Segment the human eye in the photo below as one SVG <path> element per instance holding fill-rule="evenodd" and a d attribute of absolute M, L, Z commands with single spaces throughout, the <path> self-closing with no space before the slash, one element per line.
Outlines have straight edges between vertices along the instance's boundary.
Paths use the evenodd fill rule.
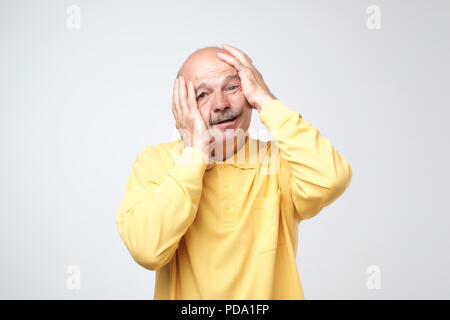
<path fill-rule="evenodd" d="M 238 85 L 231 85 L 229 88 L 230 91 L 232 91 L 238 88 L 240 86 Z"/>
<path fill-rule="evenodd" d="M 207 93 L 203 92 L 201 93 L 197 96 L 197 100 L 204 98 L 206 95 L 206 94 Z"/>

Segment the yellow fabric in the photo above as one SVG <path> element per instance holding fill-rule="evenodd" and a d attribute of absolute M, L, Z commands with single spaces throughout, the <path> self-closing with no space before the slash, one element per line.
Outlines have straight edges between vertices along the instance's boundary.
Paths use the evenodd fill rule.
<path fill-rule="evenodd" d="M 207 163 L 208 159 L 205 153 L 191 147 L 183 149 L 183 142 L 179 140 L 148 147 L 138 155 L 126 186 L 125 193 L 116 221 L 119 233 L 135 261 L 149 270 L 156 270 L 154 299 L 305 299 L 296 262 L 298 227 L 300 221 L 313 217 L 342 194 L 349 185 L 352 177 L 352 168 L 345 159 L 317 129 L 303 119 L 300 113 L 289 109 L 279 100 L 275 99 L 263 106 L 259 118 L 268 128 L 276 142 L 263 142 L 249 137 L 242 148 L 230 159 L 224 162 Z M 274 150 L 279 151 L 279 156 L 273 171 Z M 253 148 L 255 142 L 259 148 Z"/>

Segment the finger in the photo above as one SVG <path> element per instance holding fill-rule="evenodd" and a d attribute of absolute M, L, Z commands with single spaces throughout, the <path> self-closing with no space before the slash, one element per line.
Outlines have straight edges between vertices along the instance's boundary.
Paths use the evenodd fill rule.
<path fill-rule="evenodd" d="M 172 112 L 174 116 L 176 127 L 177 129 L 178 127 L 177 120 L 178 116 L 175 110 L 174 104 L 172 104 Z"/>
<path fill-rule="evenodd" d="M 249 67 L 252 63 L 252 61 L 248 55 L 242 51 L 232 46 L 225 44 L 224 45 L 223 43 L 222 48 L 227 51 L 240 60 L 242 64 L 249 65 Z"/>
<path fill-rule="evenodd" d="M 187 113 L 189 110 L 187 104 L 187 99 L 186 86 L 184 78 L 181 75 L 179 78 L 179 87 L 178 91 L 179 99 L 179 104 L 180 108 L 183 113 Z"/>
<path fill-rule="evenodd" d="M 178 97 L 178 79 L 175 80 L 173 95 L 173 104 L 175 111 L 177 115 L 177 119 L 180 115 L 181 117 L 181 112 L 180 107 L 178 103 L 179 98 Z"/>
<path fill-rule="evenodd" d="M 188 100 L 189 108 L 197 108 L 196 94 L 194 86 L 192 82 L 190 80 L 188 83 Z"/>
<path fill-rule="evenodd" d="M 227 54 L 221 53 L 222 52 L 217 52 L 217 56 L 222 60 L 226 62 L 231 65 L 239 72 L 248 67 L 243 64 L 236 58 Z"/>
<path fill-rule="evenodd" d="M 172 111 L 175 119 L 177 122 L 178 116 L 178 111 L 176 109 L 175 104 L 176 103 L 172 102 Z"/>

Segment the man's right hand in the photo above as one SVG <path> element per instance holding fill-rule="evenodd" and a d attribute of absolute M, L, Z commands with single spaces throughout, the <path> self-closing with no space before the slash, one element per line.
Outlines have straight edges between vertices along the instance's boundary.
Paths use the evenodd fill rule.
<path fill-rule="evenodd" d="M 198 108 L 195 90 L 193 83 L 189 80 L 186 87 L 186 83 L 183 77 L 179 76 L 175 81 L 173 92 L 172 110 L 176 121 L 176 125 L 184 144 L 184 148 L 189 147 L 195 147 L 208 154 L 208 148 L 211 142 L 211 136 L 201 115 Z"/>

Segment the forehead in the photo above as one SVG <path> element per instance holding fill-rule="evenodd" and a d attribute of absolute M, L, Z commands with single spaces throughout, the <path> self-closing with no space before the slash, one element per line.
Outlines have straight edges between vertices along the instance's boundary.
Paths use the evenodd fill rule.
<path fill-rule="evenodd" d="M 214 59 L 203 59 L 205 60 L 198 59 L 193 63 L 189 64 L 188 68 L 186 68 L 186 77 L 190 79 L 195 85 L 202 83 L 206 83 L 212 85 L 216 84 L 220 84 L 221 80 L 226 77 L 232 75 L 238 75 L 237 70 L 232 66 L 227 63 L 220 60 L 218 58 Z"/>

